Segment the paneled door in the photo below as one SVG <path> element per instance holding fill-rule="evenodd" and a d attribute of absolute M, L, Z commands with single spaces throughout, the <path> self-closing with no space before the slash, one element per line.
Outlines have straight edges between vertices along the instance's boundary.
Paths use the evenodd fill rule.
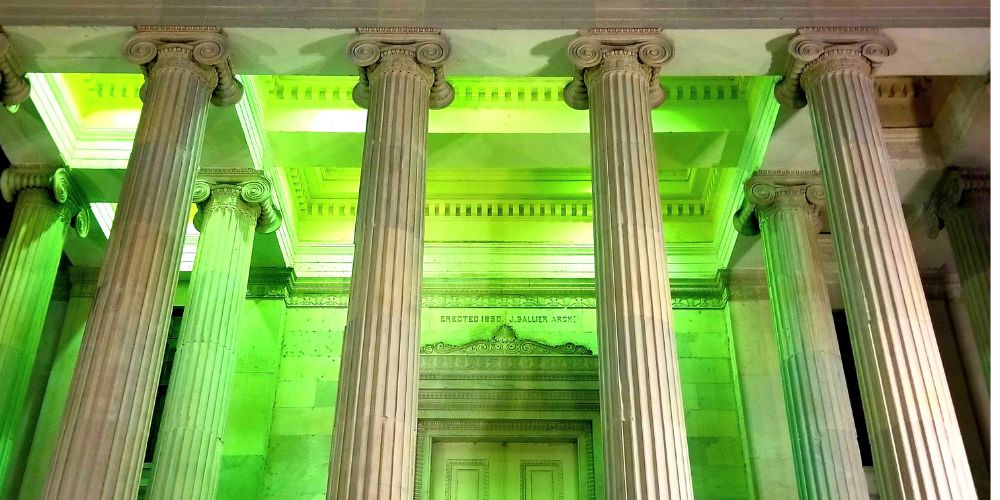
<path fill-rule="evenodd" d="M 430 484 L 430 499 L 435 500 L 582 500 L 579 487 L 577 449 L 574 443 L 500 442 L 435 442 L 432 446 Z"/>

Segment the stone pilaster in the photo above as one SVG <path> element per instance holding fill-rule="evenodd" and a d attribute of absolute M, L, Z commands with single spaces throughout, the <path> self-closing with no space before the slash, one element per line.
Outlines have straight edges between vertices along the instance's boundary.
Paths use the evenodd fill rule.
<path fill-rule="evenodd" d="M 736 218 L 737 228 L 746 235 L 762 234 L 773 317 L 780 361 L 785 402 L 791 434 L 799 499 L 868 499 L 868 493 L 829 299 L 816 238 L 819 227 L 819 212 L 824 198 L 818 175 L 769 173 L 755 175 L 746 183 L 746 201 Z"/>
<path fill-rule="evenodd" d="M 0 30 L 0 104 L 15 111 L 17 106 L 28 98 L 30 94 L 30 84 L 25 76 L 25 72 L 15 56 L 8 37 Z"/>
<path fill-rule="evenodd" d="M 200 207 L 194 221 L 200 234 L 191 280 L 188 305 L 185 310 L 154 457 L 153 481 L 149 494 L 149 499 L 176 499 L 213 498 L 217 490 L 222 453 L 224 428 L 228 413 L 231 387 L 235 369 L 235 351 L 242 307 L 246 296 L 254 232 L 273 232 L 281 222 L 280 215 L 271 201 L 272 188 L 268 181 L 253 171 L 202 171 L 195 184 L 193 201 Z"/>
<path fill-rule="evenodd" d="M 420 298 L 423 246 L 428 109 L 447 106 L 455 93 L 444 79 L 442 66 L 450 51 L 449 42 L 436 31 L 374 30 L 363 30 L 348 44 L 348 58 L 361 69 L 361 78 L 354 90 L 354 101 L 368 110 L 355 233 L 355 247 L 334 430 L 327 498 L 345 500 L 395 498 L 412 498 L 416 435 Z"/>
<path fill-rule="evenodd" d="M 775 91 L 778 99 L 798 105 L 809 104 L 852 340 L 881 493 L 884 498 L 975 498 L 975 491 L 930 318 L 876 108 L 872 72 L 880 62 L 894 53 L 895 47 L 889 39 L 872 29 L 843 30 L 800 30 L 788 45 L 793 59 L 789 73 Z"/>
<path fill-rule="evenodd" d="M 663 228 L 650 109 L 663 101 L 664 93 L 658 82 L 659 68 L 672 57 L 672 48 L 657 30 L 593 30 L 583 33 L 568 45 L 567 54 L 579 72 L 564 90 L 565 102 L 576 109 L 590 109 L 594 207 L 594 236 L 601 380 L 601 403 L 606 497 L 620 499 L 685 499 L 693 495 L 667 271 Z"/>
<path fill-rule="evenodd" d="M 984 169 L 960 168 L 951 167 L 945 172 L 925 206 L 925 215 L 930 235 L 935 238 L 941 229 L 946 228 L 962 287 L 962 293 L 970 318 L 976 342 L 977 349 L 985 380 L 988 388 L 990 377 L 990 219 L 989 173 Z"/>
<path fill-rule="evenodd" d="M 243 89 L 233 78 L 226 39 L 217 29 L 189 28 L 179 31 L 142 28 L 123 45 L 126 59 L 140 65 L 146 77 L 144 102 L 110 237 L 67 402 L 66 410 L 43 497 L 47 499 L 77 498 L 104 499 L 133 497 L 137 493 L 144 451 L 151 418 L 191 200 L 204 135 L 208 101 L 221 105 L 236 103 Z"/>
<path fill-rule="evenodd" d="M 11 493 L 7 487 L 13 480 L 10 467 L 16 459 L 12 454 L 21 420 L 31 375 L 66 238 L 71 224 L 75 226 L 79 234 L 85 237 L 89 227 L 89 213 L 72 188 L 67 170 L 43 165 L 15 165 L 0 173 L 0 192 L 6 202 L 15 202 L 13 217 L 0 254 L 0 388 L 0 493 Z"/>

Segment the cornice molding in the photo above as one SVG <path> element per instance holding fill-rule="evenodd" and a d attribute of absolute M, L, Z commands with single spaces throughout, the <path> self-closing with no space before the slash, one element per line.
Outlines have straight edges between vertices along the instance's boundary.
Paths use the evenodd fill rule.
<path fill-rule="evenodd" d="M 242 83 L 235 79 L 230 58 L 228 40 L 217 27 L 171 26 L 137 26 L 137 31 L 124 44 L 122 49 L 125 57 L 129 62 L 139 65 L 147 80 L 158 65 L 167 64 L 198 70 L 203 82 L 212 92 L 212 103 L 219 106 L 232 105 L 239 101 L 243 93 Z"/>
<path fill-rule="evenodd" d="M 860 27 L 862 28 L 799 28 L 788 43 L 787 50 L 790 56 L 784 77 L 775 88 L 775 96 L 782 105 L 798 108 L 804 107 L 807 103 L 804 87 L 809 85 L 810 75 L 805 74 L 810 70 L 819 70 L 821 74 L 828 70 L 855 65 L 869 73 L 874 72 L 882 62 L 896 52 L 895 43 L 876 28 Z"/>
<path fill-rule="evenodd" d="M 60 217 L 64 219 L 66 223 L 72 226 L 80 237 L 85 237 L 89 234 L 91 219 L 89 205 L 82 196 L 81 190 L 71 180 L 68 168 L 37 164 L 15 165 L 6 168 L 0 175 L 0 193 L 5 201 L 14 203 L 20 192 L 29 189 L 41 189 L 47 192 L 60 209 Z"/>
<path fill-rule="evenodd" d="M 936 238 L 949 219 L 956 216 L 963 216 L 959 213 L 965 208 L 972 208 L 978 210 L 989 210 L 990 194 L 990 177 L 987 169 L 981 168 L 949 167 L 944 173 L 924 205 L 923 212 L 927 233 L 932 238 Z"/>
<path fill-rule="evenodd" d="M 763 171 L 751 177 L 745 184 L 745 197 L 743 205 L 736 213 L 733 219 L 735 228 L 742 234 L 749 236 L 755 236 L 760 233 L 760 222 L 771 214 L 778 210 L 802 210 L 810 215 L 818 232 L 820 212 L 825 205 L 825 195 L 818 172 Z"/>
<path fill-rule="evenodd" d="M 7 36 L 0 29 L 0 104 L 15 111 L 18 105 L 28 99 L 30 95 L 30 83 L 27 79 L 25 71 L 15 55 L 11 44 Z"/>
<path fill-rule="evenodd" d="M 557 280 L 550 283 L 540 283 L 536 280 L 512 281 L 505 283 L 490 283 L 486 285 L 479 280 L 471 280 L 464 283 L 460 280 L 449 279 L 445 282 L 438 283 L 433 280 L 425 280 L 421 296 L 421 308 L 481 308 L 485 307 L 508 308 L 576 308 L 587 309 L 596 307 L 596 290 L 593 280 L 573 280 L 567 283 Z M 342 278 L 312 278 L 308 280 L 296 281 L 287 300 L 288 306 L 309 307 L 348 307 L 349 280 Z M 720 309 L 725 307 L 726 299 L 724 287 L 717 279 L 709 280 L 676 280 L 671 287 L 672 305 L 674 309 Z"/>
<path fill-rule="evenodd" d="M 597 28 L 578 32 L 578 37 L 568 44 L 566 51 L 567 57 L 577 70 L 572 81 L 565 86 L 563 93 L 565 102 L 574 109 L 585 110 L 590 106 L 586 80 L 589 73 L 603 69 L 620 69 L 644 72 L 649 80 L 649 105 L 654 108 L 662 104 L 665 98 L 665 93 L 659 82 L 660 68 L 673 57 L 673 48 L 669 41 L 663 36 L 660 29 L 650 28 L 616 29 L 606 28 Z"/>
<path fill-rule="evenodd" d="M 250 169 L 201 169 L 193 188 L 192 201 L 197 204 L 199 209 L 194 219 L 195 227 L 200 230 L 202 217 L 208 206 L 209 201 L 218 189 L 237 189 L 239 199 L 246 204 L 259 206 L 259 212 L 248 214 L 256 218 L 256 232 L 266 234 L 276 231 L 282 222 L 281 213 L 274 201 L 274 190 L 271 183 L 261 172 Z"/>
<path fill-rule="evenodd" d="M 370 91 L 370 79 L 381 64 L 401 64 L 406 66 L 413 65 L 412 70 L 424 72 L 430 80 L 430 109 L 441 109 L 452 103 L 455 93 L 454 88 L 445 78 L 443 66 L 450 53 L 450 45 L 446 37 L 441 35 L 440 30 L 427 28 L 357 28 L 357 34 L 347 45 L 347 58 L 360 69 L 360 80 L 354 88 L 352 94 L 355 103 L 364 108 L 368 108 Z"/>

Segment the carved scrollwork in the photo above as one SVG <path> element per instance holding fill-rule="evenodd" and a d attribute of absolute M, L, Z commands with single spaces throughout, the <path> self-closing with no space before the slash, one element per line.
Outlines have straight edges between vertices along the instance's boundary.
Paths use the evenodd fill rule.
<path fill-rule="evenodd" d="M 625 30 L 596 29 L 582 32 L 567 47 L 567 56 L 577 69 L 572 81 L 568 83 L 563 92 L 565 102 L 572 108 L 581 110 L 589 108 L 589 98 L 587 90 L 587 76 L 603 71 L 620 70 L 641 72 L 649 81 L 649 100 L 651 108 L 659 106 L 665 98 L 665 93 L 659 83 L 660 68 L 673 57 L 673 48 L 657 29 L 631 29 Z"/>
<path fill-rule="evenodd" d="M 775 88 L 775 96 L 781 104 L 798 108 L 805 106 L 806 100 L 804 89 L 809 87 L 816 79 L 832 71 L 847 69 L 863 72 L 869 74 L 875 71 L 881 63 L 895 53 L 896 48 L 892 40 L 874 28 L 824 28 L 820 29 L 804 28 L 798 30 L 789 42 L 787 49 L 790 56 L 784 79 Z"/>
<path fill-rule="evenodd" d="M 949 219 L 957 215 L 962 207 L 969 205 L 980 205 L 987 210 L 989 205 L 989 174 L 985 169 L 950 167 L 945 171 L 923 208 L 923 217 L 925 222 L 927 233 L 931 238 L 936 238 L 944 227 Z"/>
<path fill-rule="evenodd" d="M 391 70 L 410 72 L 428 80 L 430 84 L 429 105 L 431 109 L 441 109 L 450 104 L 454 97 L 454 89 L 445 77 L 443 65 L 450 54 L 450 45 L 447 39 L 441 35 L 439 30 L 424 29 L 370 28 L 360 28 L 357 35 L 351 40 L 347 47 L 347 58 L 360 69 L 361 76 L 353 92 L 353 99 L 359 106 L 367 108 L 369 103 L 371 79 L 376 77 L 375 70 L 382 74 Z"/>
<path fill-rule="evenodd" d="M 825 204 L 825 192 L 817 175 L 800 172 L 764 172 L 756 175 L 746 182 L 744 203 L 734 216 L 734 226 L 741 234 L 752 236 L 759 234 L 761 222 L 778 210 L 802 210 L 809 214 L 818 228 L 820 210 Z"/>
<path fill-rule="evenodd" d="M 258 172 L 251 169 L 211 169 L 203 170 L 194 186 L 192 200 L 199 208 L 194 221 L 196 228 L 200 229 L 204 212 L 213 208 L 225 208 L 241 210 L 255 223 L 256 232 L 263 234 L 273 232 L 279 228 L 282 221 L 281 213 L 272 201 L 272 184 Z M 210 201 L 213 206 L 209 207 Z"/>
<path fill-rule="evenodd" d="M 492 338 L 475 340 L 465 344 L 455 345 L 440 342 L 420 347 L 420 354 L 510 355 L 574 355 L 587 356 L 594 354 L 588 347 L 568 342 L 560 345 L 552 345 L 533 340 L 518 338 L 513 328 L 506 324 L 502 324 L 495 330 Z"/>
<path fill-rule="evenodd" d="M 0 104 L 14 111 L 17 109 L 18 105 L 27 99 L 30 94 L 30 83 L 27 79 L 25 72 L 15 56 L 9 40 L 4 33 L 0 30 Z"/>
<path fill-rule="evenodd" d="M 60 209 L 60 217 L 67 223 L 71 225 L 81 237 L 85 237 L 89 234 L 90 222 L 90 214 L 89 205 L 80 195 L 80 191 L 75 186 L 66 168 L 37 164 L 29 165 L 14 165 L 4 170 L 0 175 L 0 193 L 6 202 L 14 202 L 20 192 L 29 189 L 41 189 L 48 192 L 52 200 Z"/>
<path fill-rule="evenodd" d="M 231 63 L 228 42 L 225 36 L 216 28 L 182 27 L 157 27 L 141 26 L 123 45 L 123 53 L 126 59 L 135 64 L 140 65 L 147 80 L 158 65 L 174 65 L 197 71 L 202 80 L 212 91 L 211 103 L 220 106 L 234 105 L 242 97 L 243 91 L 242 83 L 235 79 Z"/>

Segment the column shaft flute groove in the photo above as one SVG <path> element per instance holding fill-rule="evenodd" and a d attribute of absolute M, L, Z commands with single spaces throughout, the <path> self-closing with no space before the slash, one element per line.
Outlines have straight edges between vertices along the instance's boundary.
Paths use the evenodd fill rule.
<path fill-rule="evenodd" d="M 69 221 L 64 211 L 45 188 L 30 188 L 17 194 L 13 217 L 0 254 L 0 383 L 4 389 L 0 393 L 0 484 L 0 493 L 9 492 L 7 487 L 14 479 L 10 468 L 16 458 L 12 454 L 22 416 L 32 370 L 62 254 L 63 245 L 68 235 Z"/>
<path fill-rule="evenodd" d="M 972 328 L 985 384 L 989 388 L 990 378 L 990 232 L 989 197 L 989 173 L 984 169 L 952 167 L 945 172 L 925 206 L 925 215 L 931 237 L 936 237 L 942 228 L 946 228 L 962 288 L 962 293 Z"/>
<path fill-rule="evenodd" d="M 649 107 L 661 92 L 656 76 L 659 70 L 640 63 L 648 43 L 657 50 L 656 68 L 670 57 L 666 42 L 653 34 L 635 38 L 631 50 L 620 49 L 626 43 L 603 45 L 602 35 L 583 35 L 572 43 L 567 51 L 578 67 L 583 67 L 582 76 L 570 83 L 564 93 L 571 107 L 590 107 L 594 207 L 594 232 L 600 360 L 602 430 L 604 442 L 605 497 L 619 499 L 681 499 L 693 496 L 668 280 L 661 207 Z M 602 56 L 582 61 L 580 54 L 597 53 Z"/>
<path fill-rule="evenodd" d="M 126 57 L 144 66 L 148 74 L 144 102 L 108 245 L 70 390 L 58 440 L 43 497 L 47 499 L 119 499 L 136 495 L 161 365 L 195 177 L 205 130 L 207 106 L 214 90 L 218 99 L 223 80 L 232 86 L 231 73 L 212 66 L 220 63 L 228 67 L 225 39 L 214 30 L 189 32 L 139 32 L 125 43 Z M 213 59 L 201 63 L 206 54 Z"/>
<path fill-rule="evenodd" d="M 260 203 L 269 203 L 270 185 L 258 176 L 248 173 L 206 175 L 203 169 L 202 180 L 196 184 L 195 196 L 200 208 L 196 221 L 201 232 L 190 287 L 190 297 L 182 321 L 176 354 L 154 458 L 154 475 L 149 495 L 151 499 L 213 498 L 218 486 L 224 433 L 236 360 L 236 345 L 242 309 L 246 294 L 255 229 L 262 211 Z M 250 199 L 245 196 L 246 186 L 257 188 Z M 276 230 L 277 224 L 271 223 L 265 230 Z M 227 182 L 215 184 L 217 176 Z M 239 180 L 250 181 L 240 185 Z"/>
<path fill-rule="evenodd" d="M 802 31 L 789 44 L 791 54 L 807 63 L 798 66 L 801 85 L 810 109 L 855 356 L 880 489 L 884 498 L 976 498 L 972 480 L 911 243 L 904 221 L 898 190 L 891 170 L 874 97 L 873 66 L 894 51 L 893 43 L 880 34 L 863 31 L 829 34 L 822 30 Z"/>
<path fill-rule="evenodd" d="M 362 31 L 348 46 L 349 57 L 362 68 L 362 79 L 354 91 L 354 101 L 369 107 L 355 231 L 355 249 L 335 420 L 327 498 L 347 500 L 413 497 L 416 430 L 421 277 L 422 273 L 428 112 L 435 102 L 432 88 L 438 73 L 422 63 L 420 47 L 430 45 L 440 49 L 438 64 L 447 56 L 447 42 L 437 34 L 387 34 Z"/>
<path fill-rule="evenodd" d="M 762 237 L 777 344 L 781 363 L 782 383 L 791 436 L 799 497 L 805 499 L 868 499 L 868 493 L 829 299 L 816 240 L 819 220 L 819 209 L 823 196 L 818 177 L 758 174 L 747 183 L 747 203 L 736 221 L 744 234 L 755 234 L 758 226 Z"/>

